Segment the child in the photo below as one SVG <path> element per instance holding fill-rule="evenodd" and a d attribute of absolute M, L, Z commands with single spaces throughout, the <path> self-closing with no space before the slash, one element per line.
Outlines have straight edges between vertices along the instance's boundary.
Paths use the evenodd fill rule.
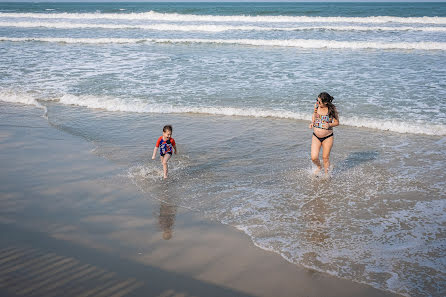
<path fill-rule="evenodd" d="M 172 127 L 171 125 L 167 125 L 163 127 L 163 135 L 157 140 L 156 145 L 153 152 L 152 159 L 155 159 L 156 153 L 159 147 L 160 151 L 161 161 L 163 165 L 164 178 L 165 180 L 168 176 L 168 167 L 167 163 L 171 157 L 172 156 L 172 152 L 173 150 L 175 154 L 177 154 L 177 150 L 175 140 L 171 137 L 172 135 Z"/>

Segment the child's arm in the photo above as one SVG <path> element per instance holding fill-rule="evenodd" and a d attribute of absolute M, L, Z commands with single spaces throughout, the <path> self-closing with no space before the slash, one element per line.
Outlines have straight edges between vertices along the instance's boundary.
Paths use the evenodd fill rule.
<path fill-rule="evenodd" d="M 178 152 L 176 145 L 176 143 L 174 139 L 172 137 L 171 139 L 171 143 L 174 150 L 174 153 L 177 154 Z"/>
<path fill-rule="evenodd" d="M 153 151 L 152 159 L 154 160 L 158 149 L 159 148 L 160 142 L 162 138 L 161 136 L 157 141 L 155 147 Z"/>
<path fill-rule="evenodd" d="M 154 160 L 156 156 L 156 153 L 158 149 L 158 147 L 155 147 L 153 151 L 152 160 Z"/>

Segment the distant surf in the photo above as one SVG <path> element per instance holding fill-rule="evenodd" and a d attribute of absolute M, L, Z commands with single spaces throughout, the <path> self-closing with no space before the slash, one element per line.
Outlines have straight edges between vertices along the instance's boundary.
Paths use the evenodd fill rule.
<path fill-rule="evenodd" d="M 315 25 L 309 26 L 282 27 L 234 25 L 220 25 L 210 24 L 194 25 L 159 23 L 148 25 L 142 25 L 95 23 L 45 22 L 22 22 L 0 22 L 0 27 L 38 28 L 41 27 L 59 29 L 136 29 L 147 30 L 170 31 L 183 31 L 188 32 L 192 31 L 211 32 L 240 31 L 297 31 L 320 30 L 343 31 L 414 31 L 437 32 L 446 32 L 446 27 L 439 27 L 389 26 L 347 26 L 331 25 L 319 26 Z"/>
<path fill-rule="evenodd" d="M 148 42 L 151 43 L 177 43 L 200 44 L 231 44 L 253 46 L 264 46 L 287 47 L 291 47 L 313 49 L 349 49 L 353 50 L 358 49 L 381 49 L 390 50 L 394 49 L 403 50 L 446 50 L 446 42 L 415 42 L 417 43 L 403 42 L 388 43 L 380 42 L 352 41 L 312 40 L 301 39 L 291 40 L 270 40 L 248 39 L 185 39 L 155 39 L 115 38 L 56 38 L 12 37 L 0 37 L 0 41 L 23 42 L 32 42 L 30 41 L 44 42 L 98 44 L 108 44 L 112 43 L 123 44 L 127 43 L 132 44 Z"/>
<path fill-rule="evenodd" d="M 212 15 L 199 15 L 171 13 L 160 13 L 151 11 L 140 13 L 0 13 L 0 17 L 9 18 L 29 18 L 52 19 L 101 19 L 124 20 L 149 20 L 164 21 L 187 22 L 238 22 L 261 23 L 368 23 L 381 24 L 385 23 L 420 24 L 446 24 L 446 17 L 405 17 L 383 16 L 355 17 L 332 17 L 310 16 L 260 16 L 234 15 L 230 16 Z"/>

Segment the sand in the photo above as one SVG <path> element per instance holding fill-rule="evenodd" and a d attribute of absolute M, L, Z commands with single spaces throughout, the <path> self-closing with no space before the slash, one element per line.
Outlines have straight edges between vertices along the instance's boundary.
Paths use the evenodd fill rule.
<path fill-rule="evenodd" d="M 237 296 L 300 296 L 304 297 L 353 296 L 397 296 L 368 286 L 307 269 L 284 260 L 281 256 L 254 246 L 249 237 L 232 227 L 204 219 L 200 213 L 146 198 L 126 177 L 121 167 L 95 154 L 94 146 L 79 136 L 70 135 L 51 126 L 41 115 L 43 110 L 28 106 L 12 105 L 0 102 L 0 231 L 0 296 Z"/>

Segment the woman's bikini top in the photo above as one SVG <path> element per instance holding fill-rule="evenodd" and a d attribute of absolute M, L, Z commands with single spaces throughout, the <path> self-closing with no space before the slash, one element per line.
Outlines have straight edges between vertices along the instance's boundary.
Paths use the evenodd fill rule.
<path fill-rule="evenodd" d="M 322 129 L 331 130 L 332 130 L 332 127 L 327 128 L 323 127 L 325 126 L 329 123 L 332 123 L 333 118 L 328 115 L 321 115 L 317 113 L 317 109 L 315 109 L 315 120 L 313 124 L 313 127 Z"/>

